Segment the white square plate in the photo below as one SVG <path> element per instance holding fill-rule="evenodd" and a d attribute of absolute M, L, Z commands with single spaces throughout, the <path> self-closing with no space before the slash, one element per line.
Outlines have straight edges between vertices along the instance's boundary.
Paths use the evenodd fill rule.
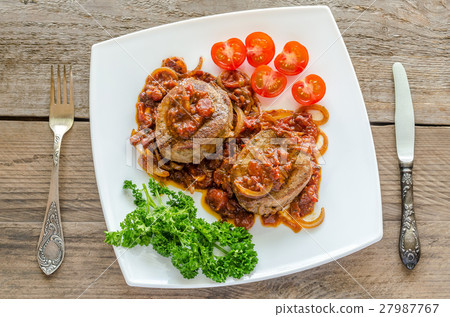
<path fill-rule="evenodd" d="M 251 230 L 259 257 L 259 262 L 252 274 L 240 280 L 229 279 L 225 284 L 215 283 L 200 274 L 195 279 L 185 280 L 172 266 L 169 259 L 160 256 L 150 247 L 138 247 L 131 249 L 115 248 L 116 255 L 126 281 L 131 286 L 186 288 L 231 285 L 273 278 L 314 267 L 355 252 L 381 239 L 382 235 L 382 212 L 377 164 L 370 127 L 363 99 L 355 73 L 345 45 L 329 8 L 324 6 L 267 9 L 239 12 L 194 19 L 148 29 L 96 44 L 92 47 L 90 85 L 90 109 L 91 133 L 94 162 L 99 193 L 108 230 L 116 230 L 127 213 L 134 209 L 129 194 L 122 190 L 123 181 L 128 178 L 139 184 L 146 182 L 149 177 L 130 163 L 128 140 L 131 130 L 136 127 L 135 116 L 135 104 L 148 74 L 160 65 L 162 59 L 171 56 L 183 56 L 190 70 L 195 67 L 200 56 L 204 57 L 204 70 L 216 75 L 221 71 L 212 63 L 209 50 L 215 42 L 237 37 L 244 40 L 247 35 L 255 31 L 264 31 L 274 39 L 278 54 L 287 41 L 296 40 L 308 48 L 310 59 L 309 66 L 301 76 L 313 73 L 320 75 L 327 83 L 327 93 L 321 102 L 330 112 L 330 121 L 322 127 L 329 139 L 329 147 L 324 159 L 319 201 L 315 208 L 325 207 L 326 213 L 325 221 L 318 228 L 302 231 L 296 234 L 284 226 L 273 228 L 262 227 L 258 220 Z M 262 99 L 263 107 L 296 109 L 289 89 L 283 96 L 272 105 L 270 99 Z M 193 195 L 199 211 L 198 215 L 210 221 L 216 220 L 200 207 L 200 192 Z M 245 61 L 243 68 L 249 75 L 252 69 Z M 295 79 L 290 77 L 288 85 Z"/>

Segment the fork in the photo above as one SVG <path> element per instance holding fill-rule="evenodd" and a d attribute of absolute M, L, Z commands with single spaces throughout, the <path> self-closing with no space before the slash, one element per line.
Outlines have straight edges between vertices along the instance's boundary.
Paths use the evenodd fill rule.
<path fill-rule="evenodd" d="M 67 98 L 67 93 L 66 66 L 63 67 L 63 82 L 61 87 L 60 65 L 57 66 L 57 74 L 56 97 L 55 94 L 55 87 L 53 73 L 53 65 L 51 68 L 51 91 L 50 104 L 49 125 L 54 134 L 54 142 L 53 165 L 47 206 L 44 220 L 38 244 L 37 257 L 39 265 L 43 272 L 47 275 L 54 273 L 59 267 L 63 261 L 65 250 L 60 211 L 58 182 L 59 168 L 59 158 L 62 139 L 65 133 L 72 127 L 74 119 L 73 85 L 72 72 L 71 66 L 69 72 L 69 102 Z M 61 98 L 61 90 L 62 92 L 62 101 Z"/>

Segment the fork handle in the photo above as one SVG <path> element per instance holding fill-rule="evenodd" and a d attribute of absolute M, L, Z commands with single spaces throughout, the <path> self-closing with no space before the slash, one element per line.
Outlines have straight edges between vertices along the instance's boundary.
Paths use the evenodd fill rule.
<path fill-rule="evenodd" d="M 46 275 L 50 275 L 58 269 L 63 260 L 65 251 L 59 203 L 59 186 L 58 182 L 59 174 L 59 156 L 63 134 L 59 134 L 55 133 L 54 138 L 54 144 L 53 163 L 48 201 L 44 220 L 38 244 L 37 256 L 39 265 L 42 270 Z"/>
<path fill-rule="evenodd" d="M 420 244 L 413 205 L 413 191 L 412 168 L 412 164 L 408 165 L 400 164 L 401 177 L 402 215 L 399 245 L 399 254 L 404 265 L 411 271 L 417 264 L 420 258 Z"/>

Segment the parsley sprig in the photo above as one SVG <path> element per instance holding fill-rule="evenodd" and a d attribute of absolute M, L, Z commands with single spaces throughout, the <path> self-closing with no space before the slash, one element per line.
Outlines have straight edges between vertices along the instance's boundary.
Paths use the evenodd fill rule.
<path fill-rule="evenodd" d="M 184 278 L 191 279 L 198 275 L 199 271 L 209 278 L 217 282 L 224 282 L 228 277 L 239 278 L 252 272 L 258 261 L 251 234 L 243 228 L 235 227 L 229 223 L 217 221 L 210 224 L 201 218 L 197 218 L 193 198 L 181 192 L 173 191 L 150 178 L 148 186 L 144 183 L 140 189 L 130 181 L 124 181 L 124 189 L 131 190 L 136 209 L 128 214 L 120 224 L 121 230 L 113 232 L 105 232 L 106 237 L 105 242 L 114 246 L 120 246 L 131 248 L 137 245 L 147 246 L 151 244 L 156 252 L 165 257 L 169 257 L 174 267 L 178 269 Z M 161 196 L 165 194 L 168 198 L 167 203 L 163 203 Z"/>

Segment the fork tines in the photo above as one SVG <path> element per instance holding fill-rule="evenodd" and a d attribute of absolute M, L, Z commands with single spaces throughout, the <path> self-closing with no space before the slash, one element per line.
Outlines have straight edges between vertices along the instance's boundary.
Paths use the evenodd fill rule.
<path fill-rule="evenodd" d="M 73 84 L 72 71 L 72 67 L 70 64 L 69 71 L 69 102 L 67 98 L 68 93 L 67 88 L 67 84 L 66 65 L 63 65 L 63 72 L 62 87 L 61 82 L 60 65 L 57 65 L 57 78 L 56 95 L 55 97 L 54 77 L 53 64 L 51 67 L 51 105 L 73 105 Z M 61 98 L 61 89 L 62 91 L 62 101 Z"/>

